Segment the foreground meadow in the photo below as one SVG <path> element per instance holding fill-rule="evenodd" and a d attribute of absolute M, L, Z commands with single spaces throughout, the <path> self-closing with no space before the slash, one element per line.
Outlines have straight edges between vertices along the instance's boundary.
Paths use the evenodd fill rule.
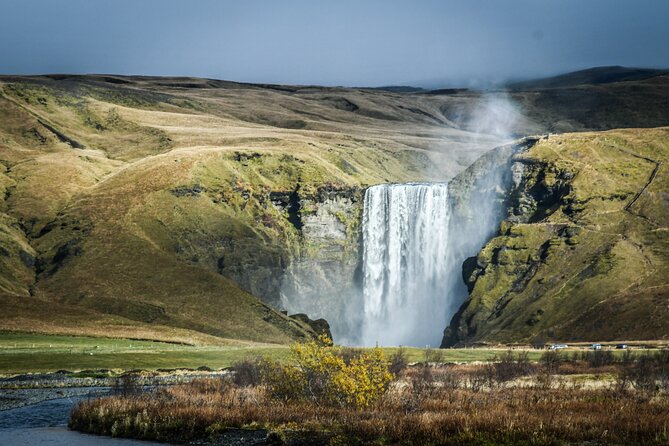
<path fill-rule="evenodd" d="M 238 362 L 228 378 L 198 380 L 191 383 L 145 392 L 133 385 L 129 376 L 114 396 L 82 402 L 71 414 L 70 427 L 81 431 L 114 436 L 182 442 L 201 440 L 217 443 L 237 429 L 262 435 L 264 444 L 418 444 L 424 445 L 473 444 L 524 444 L 547 445 L 573 444 L 667 444 L 669 438 L 669 352 L 663 351 L 635 357 L 629 354 L 617 358 L 608 351 L 575 353 L 570 355 L 547 351 L 538 362 L 529 361 L 527 354 L 507 352 L 498 355 L 493 362 L 468 364 L 440 364 L 439 352 L 427 352 L 423 364 L 408 366 L 406 355 L 400 350 L 387 359 L 381 350 L 362 351 L 310 344 L 292 349 L 290 360 L 282 364 L 265 360 Z"/>
<path fill-rule="evenodd" d="M 229 367 L 235 363 L 249 357 L 260 357 L 279 360 L 288 359 L 289 351 L 287 345 L 232 341 L 226 344 L 215 345 L 209 344 L 191 345 L 131 339 L 76 336 L 48 335 L 24 333 L 0 332 L 0 374 L 10 374 L 42 372 L 53 372 L 61 370 L 78 371 L 84 370 L 111 369 L 122 371 L 138 369 L 147 370 L 206 367 L 212 369 L 219 369 Z M 469 349 L 449 349 L 443 351 L 442 359 L 447 362 L 487 361 L 503 350 L 488 348 Z M 412 348 L 405 348 L 404 351 L 409 362 L 418 362 L 423 360 L 426 349 Z M 541 356 L 541 351 L 529 351 L 530 359 L 536 360 Z M 383 348 L 387 355 L 391 355 L 398 350 L 394 348 Z"/>

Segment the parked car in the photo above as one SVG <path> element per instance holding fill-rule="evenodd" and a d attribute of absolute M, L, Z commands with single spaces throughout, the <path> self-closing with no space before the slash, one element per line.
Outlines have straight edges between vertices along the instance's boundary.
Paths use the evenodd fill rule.
<path fill-rule="evenodd" d="M 592 350 L 600 350 L 602 349 L 602 345 L 598 343 L 594 343 L 596 344 L 592 344 L 591 347 Z"/>
<path fill-rule="evenodd" d="M 616 349 L 627 349 L 628 347 L 628 345 L 626 344 L 617 344 L 616 347 Z"/>

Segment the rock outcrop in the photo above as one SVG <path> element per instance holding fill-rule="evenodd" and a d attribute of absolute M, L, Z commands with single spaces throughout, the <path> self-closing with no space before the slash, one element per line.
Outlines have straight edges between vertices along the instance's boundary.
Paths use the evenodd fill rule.
<path fill-rule="evenodd" d="M 324 335 L 331 339 L 332 339 L 332 334 L 330 330 L 330 325 L 326 320 L 321 318 L 314 320 L 310 318 L 305 314 L 301 313 L 297 313 L 289 316 L 290 318 L 305 324 L 318 335 Z"/>

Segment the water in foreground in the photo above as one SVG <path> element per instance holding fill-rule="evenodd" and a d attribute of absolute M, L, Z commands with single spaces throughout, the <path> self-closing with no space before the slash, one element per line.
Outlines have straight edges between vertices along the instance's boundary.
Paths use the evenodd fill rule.
<path fill-rule="evenodd" d="M 88 397 L 74 397 L 51 400 L 19 408 L 0 411 L 0 446 L 32 446 L 36 445 L 63 446 L 152 446 L 165 445 L 165 443 L 157 443 L 113 438 L 90 435 L 68 430 L 67 425 L 70 411 L 78 401 Z"/>

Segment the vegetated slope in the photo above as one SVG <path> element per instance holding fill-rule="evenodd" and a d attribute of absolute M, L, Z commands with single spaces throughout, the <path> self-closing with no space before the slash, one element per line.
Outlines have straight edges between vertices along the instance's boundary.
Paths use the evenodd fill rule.
<path fill-rule="evenodd" d="M 332 245 L 350 243 L 336 240 L 324 248 L 320 241 L 331 235 L 318 226 L 336 219 L 348 239 L 355 231 L 355 209 L 342 213 L 339 204 L 329 206 L 327 219 L 318 206 L 338 196 L 354 202 L 364 187 L 376 183 L 450 179 L 501 140 L 499 116 L 484 120 L 490 105 L 478 92 L 458 91 L 434 94 L 362 89 L 243 84 L 209 79 L 144 77 L 51 75 L 30 77 L 0 76 L 0 232 L 0 329 L 122 336 L 194 342 L 226 342 L 230 339 L 283 342 L 312 333 L 303 320 L 288 318 L 267 304 L 277 304 L 276 290 L 289 263 L 306 252 L 320 252 L 323 262 L 333 262 L 342 256 Z M 520 109 L 503 110 L 502 125 L 521 135 L 552 128 L 543 123 L 570 111 L 568 107 L 552 110 L 532 102 L 532 117 Z M 630 123 L 644 117 L 649 125 L 669 118 L 655 116 L 667 85 L 661 82 L 644 96 Z M 588 128 L 591 112 L 582 108 L 568 118 L 580 128 Z M 619 110 L 605 109 L 613 116 Z"/>
<path fill-rule="evenodd" d="M 620 130 L 594 133 L 568 134 L 542 139 L 527 151 L 514 155 L 513 171 L 517 182 L 511 196 L 509 217 L 501 224 L 500 233 L 486 244 L 475 259 L 465 262 L 463 273 L 470 289 L 470 296 L 445 332 L 444 346 L 480 342 L 527 342 L 551 340 L 628 340 L 669 338 L 669 174 L 667 170 L 669 155 L 669 128 Z"/>
<path fill-rule="evenodd" d="M 312 332 L 303 320 L 289 318 L 257 299 L 263 290 L 277 286 L 289 260 L 303 249 L 300 216 L 313 210 L 299 208 L 300 200 L 342 190 L 347 194 L 371 183 L 450 177 L 499 140 L 495 137 L 477 136 L 450 125 L 428 108 L 415 108 L 416 99 L 381 91 L 373 91 L 246 85 L 199 79 L 50 76 L 30 78 L 3 78 L 0 113 L 0 329 L 120 336 L 191 342 L 228 342 L 229 338 L 283 343 Z"/>

